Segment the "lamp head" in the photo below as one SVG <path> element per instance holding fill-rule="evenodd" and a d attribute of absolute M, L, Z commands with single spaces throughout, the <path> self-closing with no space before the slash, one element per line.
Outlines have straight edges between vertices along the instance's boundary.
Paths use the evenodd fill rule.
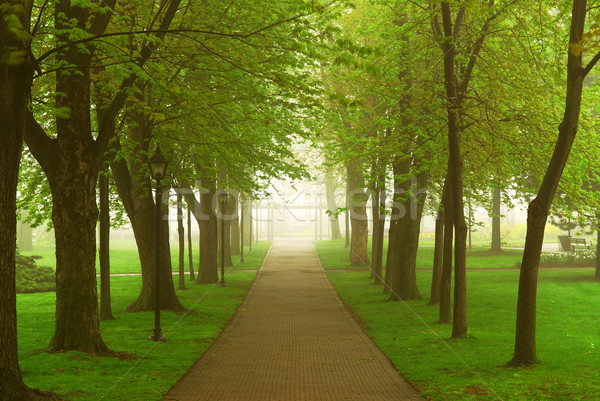
<path fill-rule="evenodd" d="M 162 154 L 161 150 L 160 145 L 157 145 L 156 149 L 153 156 L 148 160 L 149 169 L 153 178 L 157 180 L 164 178 L 167 169 L 168 161 Z"/>

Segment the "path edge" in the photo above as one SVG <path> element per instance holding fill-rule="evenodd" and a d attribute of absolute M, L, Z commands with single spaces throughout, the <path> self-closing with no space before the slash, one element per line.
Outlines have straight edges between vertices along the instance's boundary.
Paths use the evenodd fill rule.
<path fill-rule="evenodd" d="M 314 242 L 312 242 L 312 246 L 317 258 L 320 269 L 326 280 L 328 286 L 335 295 L 337 301 L 353 323 L 354 328 L 357 332 L 361 333 L 364 338 L 368 339 L 367 343 L 372 350 L 379 351 L 374 355 L 380 354 L 389 364 L 395 375 L 399 375 L 404 382 L 412 389 L 421 400 L 425 401 L 427 400 L 413 383 L 407 380 L 391 359 L 377 344 L 372 337 L 367 334 L 365 325 L 361 318 L 357 314 L 340 296 L 331 282 L 328 275 L 328 271 L 324 268 Z"/>
<path fill-rule="evenodd" d="M 232 317 L 225 325 L 219 333 L 213 340 L 211 344 L 204 352 L 200 354 L 187 370 L 162 396 L 163 401 L 175 401 L 179 399 L 177 394 L 170 396 L 167 395 L 179 385 L 182 380 L 187 377 L 205 355 L 214 345 L 232 323 L 238 319 L 240 309 L 246 302 L 248 296 L 255 287 L 261 272 L 271 252 L 273 246 L 272 242 L 267 252 L 264 257 L 260 267 L 257 269 L 255 278 L 234 313 Z"/>

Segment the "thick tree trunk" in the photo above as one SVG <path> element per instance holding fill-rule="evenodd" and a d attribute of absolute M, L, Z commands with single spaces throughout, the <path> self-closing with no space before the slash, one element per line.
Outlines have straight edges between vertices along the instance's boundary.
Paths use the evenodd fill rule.
<path fill-rule="evenodd" d="M 348 162 L 347 169 L 348 187 L 351 228 L 352 232 L 350 246 L 350 262 L 352 267 L 365 267 L 370 265 L 368 254 L 368 223 L 366 211 L 366 205 L 369 195 L 365 190 L 363 174 L 361 170 L 361 164 L 356 158 Z"/>
<path fill-rule="evenodd" d="M 501 239 L 501 223 L 500 219 L 501 207 L 501 188 L 497 185 L 492 188 L 493 197 L 492 195 L 492 231 L 491 252 L 502 252 Z"/>
<path fill-rule="evenodd" d="M 201 179 L 202 188 L 207 188 L 208 192 L 202 192 L 200 202 L 202 215 L 208 218 L 199 222 L 200 228 L 200 258 L 198 278 L 196 283 L 200 284 L 205 283 L 216 283 L 218 280 L 218 266 L 217 262 L 218 258 L 218 224 L 217 217 L 212 205 L 212 200 L 216 193 L 214 179 Z"/>
<path fill-rule="evenodd" d="M 185 285 L 185 234 L 184 230 L 183 219 L 182 197 L 181 191 L 177 191 L 177 210 L 178 232 L 178 242 L 179 246 L 178 257 L 179 255 L 178 262 L 179 271 L 178 284 L 178 289 L 182 290 L 186 288 Z"/>
<path fill-rule="evenodd" d="M 335 183 L 335 179 L 332 172 L 331 168 L 327 168 L 325 174 L 325 178 L 326 196 L 327 206 L 328 210 L 332 213 L 328 218 L 331 230 L 331 239 L 338 239 L 343 237 L 340 230 L 339 221 L 337 214 L 337 207 L 335 197 L 336 188 Z"/>
<path fill-rule="evenodd" d="M 100 320 L 113 320 L 115 319 L 112 313 L 110 287 L 110 249 L 109 245 L 110 241 L 110 226 L 109 203 L 109 177 L 102 172 L 99 176 L 99 197 L 100 201 L 99 236 L 99 252 L 100 274 Z"/>
<path fill-rule="evenodd" d="M 435 225 L 435 239 L 432 278 L 429 306 L 440 302 L 441 280 L 443 254 L 444 232 L 444 224 L 445 214 L 442 205 L 438 209 L 438 214 Z"/>
<path fill-rule="evenodd" d="M 73 350 L 88 352 L 108 352 L 99 332 L 99 320 L 95 263 L 96 257 L 96 226 L 98 215 L 96 200 L 96 182 L 103 155 L 91 133 L 90 102 L 90 73 L 91 55 L 88 49 L 73 45 L 58 54 L 59 59 L 75 67 L 56 72 L 56 107 L 69 110 L 68 115 L 56 116 L 56 138 L 49 138 L 30 112 L 26 136 L 27 144 L 47 175 L 52 194 L 53 204 L 52 220 L 54 225 L 56 242 L 56 309 L 55 332 L 50 344 L 50 352 Z M 85 30 L 88 18 L 88 9 L 72 6 L 67 1 L 61 1 L 55 5 L 55 13 L 67 18 L 56 18 L 58 40 L 68 42 L 69 39 L 63 30 L 70 31 L 74 20 L 78 28 Z"/>
<path fill-rule="evenodd" d="M 387 295 L 391 293 L 392 284 L 395 280 L 395 274 L 397 274 L 397 268 L 398 263 L 396 259 L 399 254 L 394 249 L 397 242 L 396 238 L 399 233 L 399 221 L 405 211 L 400 209 L 402 205 L 402 198 L 400 178 L 401 174 L 406 174 L 409 168 L 408 162 L 403 163 L 397 158 L 393 162 L 394 185 L 389 229 L 388 234 L 388 243 L 386 264 L 385 277 L 385 283 L 383 293 Z"/>
<path fill-rule="evenodd" d="M 405 180 L 399 188 L 405 188 L 410 189 L 410 197 L 405 193 L 402 203 L 402 208 L 404 212 L 399 217 L 396 223 L 397 227 L 393 242 L 390 242 L 389 246 L 395 254 L 393 258 L 395 265 L 391 266 L 395 272 L 391 281 L 392 290 L 391 299 L 396 300 L 421 299 L 422 297 L 417 287 L 416 276 L 416 260 L 418 249 L 420 229 L 420 223 L 426 194 L 417 192 L 417 183 L 410 180 Z M 427 186 L 426 174 L 421 174 L 420 179 L 421 185 Z"/>
<path fill-rule="evenodd" d="M 49 169 L 47 173 L 53 195 L 53 207 L 52 218 L 54 226 L 56 246 L 56 329 L 50 344 L 51 352 L 74 350 L 86 352 L 108 352 L 107 347 L 100 336 L 95 264 L 96 256 L 96 222 L 98 218 L 98 212 L 96 204 L 96 180 L 98 171 L 86 161 L 76 159 L 85 152 L 73 151 L 77 146 L 73 143 L 70 147 L 73 159 L 66 163 L 70 166 L 79 165 L 79 169 L 73 170 L 69 168 Z"/>
<path fill-rule="evenodd" d="M 122 159 L 113 162 L 111 166 L 117 189 L 132 226 L 139 256 L 142 274 L 142 287 L 139 297 L 125 309 L 129 312 L 134 312 L 154 310 L 155 270 L 156 252 L 155 248 L 156 234 L 156 225 L 155 221 L 156 207 L 153 199 L 150 180 L 142 162 L 132 154 L 128 168 L 126 161 Z M 169 247 L 168 222 L 164 219 L 163 226 L 161 261 L 160 296 L 161 310 L 168 310 L 178 312 L 184 311 L 185 307 L 181 304 L 176 295 L 171 272 L 172 271 Z M 139 141 L 138 146 L 144 146 L 147 152 L 147 141 Z M 167 200 L 163 196 L 163 201 Z"/>
<path fill-rule="evenodd" d="M 536 198 L 529 204 L 528 213 L 526 242 L 521 265 L 518 296 L 514 355 L 508 365 L 515 366 L 533 364 L 537 363 L 535 338 L 536 328 L 536 308 L 537 280 L 545 226 L 552 201 L 576 136 L 580 111 L 583 83 L 586 73 L 582 65 L 582 54 L 576 50 L 581 42 L 584 30 L 587 7 L 587 0 L 574 0 L 573 4 L 570 34 L 570 44 L 568 48 L 567 75 L 567 90 L 563 120 L 559 126 L 558 139 L 551 159 Z"/>
<path fill-rule="evenodd" d="M 212 203 L 216 193 L 214 177 L 210 178 L 205 176 L 199 180 L 201 184 L 199 207 L 197 200 L 191 191 L 186 192 L 185 197 L 188 207 L 193 213 L 196 219 L 200 229 L 199 242 L 199 256 L 198 275 L 196 281 L 197 284 L 217 283 L 218 279 L 218 244 L 219 240 L 217 224 L 217 218 L 213 203 Z"/>
<path fill-rule="evenodd" d="M 2 334 L 0 338 L 0 400 L 33 400 L 44 399 L 40 393 L 30 389 L 23 383 L 18 361 L 15 269 L 16 239 L 16 194 L 20 163 L 33 71 L 32 62 L 29 58 L 30 43 L 13 35 L 21 33 L 28 38 L 32 2 L 15 0 L 6 3 L 4 8 L 0 7 L 0 54 L 4 55 L 0 63 L 0 108 L 3 118 L 0 130 L 0 204 L 0 327 Z M 10 28 L 7 22 L 9 18 L 14 18 L 20 22 L 25 32 L 15 32 L 15 27 Z M 4 64 L 4 61 L 10 61 L 12 65 Z"/>
<path fill-rule="evenodd" d="M 188 239 L 188 253 L 189 263 L 190 281 L 195 281 L 194 267 L 193 246 L 192 239 L 192 235 L 191 212 L 189 206 L 187 209 L 187 217 Z"/>

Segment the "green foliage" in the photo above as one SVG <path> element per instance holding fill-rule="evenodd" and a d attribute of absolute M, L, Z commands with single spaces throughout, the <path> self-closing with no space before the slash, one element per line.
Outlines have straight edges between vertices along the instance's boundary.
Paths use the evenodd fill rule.
<path fill-rule="evenodd" d="M 45 266 L 37 266 L 37 261 L 42 257 L 38 256 L 25 256 L 17 252 L 16 259 L 16 289 L 17 293 L 31 293 L 55 291 L 55 274 L 53 268 Z"/>

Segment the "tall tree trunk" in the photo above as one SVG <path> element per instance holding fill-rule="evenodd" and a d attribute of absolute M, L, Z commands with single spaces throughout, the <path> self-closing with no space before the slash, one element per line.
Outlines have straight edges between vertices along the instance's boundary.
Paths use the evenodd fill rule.
<path fill-rule="evenodd" d="M 337 207 L 335 197 L 336 187 L 335 183 L 335 179 L 331 168 L 327 168 L 325 172 L 325 180 L 326 196 L 327 206 L 328 210 L 332 213 L 328 218 L 331 230 L 331 239 L 337 239 L 342 238 L 339 223 L 337 212 Z"/>
<path fill-rule="evenodd" d="M 402 201 L 403 211 L 396 222 L 396 232 L 393 243 L 391 241 L 389 246 L 394 254 L 393 260 L 395 264 L 390 267 L 395 270 L 391 284 L 392 290 L 391 299 L 396 300 L 421 299 L 422 297 L 417 287 L 416 276 L 416 259 L 418 248 L 420 229 L 420 223 L 426 194 L 417 192 L 417 181 L 407 180 L 398 188 L 409 188 L 410 197 L 405 194 Z M 420 174 L 422 186 L 427 184 L 426 174 Z"/>
<path fill-rule="evenodd" d="M 526 243 L 521 264 L 517 308 L 515 347 L 513 357 L 508 365 L 515 366 L 533 364 L 537 363 L 535 338 L 536 328 L 536 308 L 537 280 L 545 227 L 550 207 L 565 166 L 577 132 L 584 78 L 591 67 L 584 69 L 582 65 L 582 53 L 576 51 L 582 40 L 587 10 L 587 0 L 574 0 L 573 4 L 567 66 L 567 89 L 563 119 L 559 126 L 558 139 L 551 159 L 536 197 L 529 205 L 528 210 Z"/>
<path fill-rule="evenodd" d="M 209 188 L 206 193 L 201 193 L 201 211 L 204 216 L 208 216 L 207 220 L 199 221 L 200 227 L 200 258 L 198 280 L 195 282 L 199 284 L 206 283 L 216 283 L 218 280 L 218 267 L 217 263 L 218 253 L 217 217 L 212 206 L 212 200 L 216 193 L 214 181 L 209 179 L 201 179 L 202 188 Z"/>
<path fill-rule="evenodd" d="M 385 215 L 380 212 L 385 209 L 385 188 L 378 185 L 373 195 L 374 196 L 373 217 L 373 230 L 372 253 L 372 273 L 375 285 L 379 285 L 383 284 L 383 274 L 382 270 L 383 252 L 383 247 L 385 228 Z"/>
<path fill-rule="evenodd" d="M 351 226 L 350 261 L 352 267 L 364 267 L 370 265 L 368 254 L 368 223 L 366 211 L 366 205 L 369 195 L 365 190 L 363 173 L 361 169 L 361 164 L 357 158 L 355 158 L 347 163 L 348 188 Z"/>
<path fill-rule="evenodd" d="M 156 254 L 155 245 L 157 228 L 155 223 L 156 207 L 152 193 L 152 186 L 146 164 L 137 156 L 141 150 L 148 152 L 149 143 L 148 132 L 144 133 L 145 121 L 141 118 L 131 127 L 131 140 L 136 143 L 136 148 L 130 157 L 128 163 L 123 159 L 116 160 L 111 164 L 111 168 L 118 192 L 130 221 L 136 242 L 142 273 L 142 288 L 140 294 L 136 300 L 125 309 L 129 312 L 136 312 L 154 310 L 154 303 Z M 160 296 L 161 310 L 168 310 L 178 312 L 186 310 L 178 299 L 173 285 L 172 270 L 169 248 L 168 221 L 163 220 L 162 250 L 161 257 Z M 163 196 L 163 202 L 166 202 L 167 189 Z"/>
<path fill-rule="evenodd" d="M 110 287 L 110 231 L 109 198 L 109 179 L 105 172 L 99 175 L 99 197 L 100 201 L 99 238 L 99 252 L 100 274 L 100 320 L 115 320 L 112 313 Z"/>
<path fill-rule="evenodd" d="M 4 55 L 0 61 L 0 109 L 4 118 L 0 127 L 0 172 L 2 176 L 0 180 L 0 327 L 2 334 L 0 338 L 0 400 L 31 400 L 42 399 L 41 394 L 28 388 L 23 382 L 18 360 L 15 266 L 16 244 L 16 193 L 25 127 L 33 73 L 32 60 L 30 59 L 29 24 L 32 6 L 31 1 L 12 0 L 0 8 L 0 54 Z M 8 18 L 15 18 L 21 25 L 24 32 L 20 32 L 13 26 L 9 27 Z"/>
<path fill-rule="evenodd" d="M 240 255 L 240 223 L 238 205 L 238 201 L 236 197 L 232 195 L 229 196 L 232 198 L 230 205 L 233 211 L 235 218 L 232 220 L 230 220 L 231 233 L 230 240 L 231 251 L 231 255 Z"/>
<path fill-rule="evenodd" d="M 85 352 L 108 352 L 100 334 L 95 263 L 96 259 L 96 226 L 98 215 L 96 200 L 96 183 L 102 159 L 101 147 L 92 137 L 90 111 L 90 66 L 92 58 L 90 49 L 83 45 L 70 47 L 58 53 L 58 59 L 74 67 L 56 72 L 56 92 L 55 102 L 57 109 L 69 110 L 69 114 L 56 116 L 56 138 L 49 137 L 30 112 L 26 136 L 27 144 L 47 175 L 53 199 L 52 219 L 54 224 L 56 244 L 56 308 L 55 331 L 50 344 L 50 352 L 73 350 Z M 88 9 L 75 6 L 64 0 L 55 5 L 57 40 L 64 42 L 69 42 L 68 32 L 75 26 L 82 30 L 87 29 Z"/>
<path fill-rule="evenodd" d="M 444 224 L 442 268 L 440 287 L 440 296 L 439 323 L 449 323 L 452 321 L 451 302 L 451 286 L 453 263 L 453 239 L 454 227 L 453 210 L 452 201 L 453 203 L 452 189 L 448 184 L 448 177 L 446 177 L 444 186 L 445 190 L 443 196 Z"/>
<path fill-rule="evenodd" d="M 252 213 L 251 202 L 244 198 L 243 203 L 243 237 L 243 241 L 248 247 L 251 243 L 252 239 Z"/>
<path fill-rule="evenodd" d="M 218 239 L 217 216 L 212 203 L 216 193 L 214 177 L 210 177 L 209 174 L 202 174 L 200 181 L 200 201 L 199 203 L 191 191 L 186 192 L 185 197 L 188 207 L 193 213 L 196 219 L 200 229 L 199 242 L 199 256 L 198 275 L 196 281 L 197 284 L 217 283 L 218 279 Z"/>
<path fill-rule="evenodd" d="M 187 209 L 187 217 L 188 239 L 188 249 L 189 265 L 190 277 L 190 281 L 195 281 L 194 266 L 193 250 L 192 239 L 192 235 L 191 212 L 189 206 Z"/>
<path fill-rule="evenodd" d="M 388 243 L 384 287 L 383 294 L 391 294 L 392 283 L 395 281 L 395 275 L 397 271 L 396 267 L 398 263 L 396 260 L 398 253 L 394 251 L 394 246 L 399 229 L 399 225 L 398 222 L 404 212 L 398 207 L 402 205 L 402 198 L 400 178 L 401 175 L 406 173 L 409 167 L 406 161 L 404 163 L 396 157 L 392 165 L 394 177 L 394 188 L 392 198 L 392 203 L 389 229 L 388 234 Z"/>
<path fill-rule="evenodd" d="M 454 45 L 452 21 L 451 11 L 449 2 L 442 2 L 442 14 L 444 34 L 446 39 L 442 45 L 444 49 L 444 76 L 446 92 L 446 103 L 448 118 L 448 137 L 449 151 L 448 168 L 453 199 L 453 214 L 455 230 L 455 274 L 454 297 L 454 309 L 452 337 L 456 338 L 467 334 L 466 307 L 466 252 L 467 228 L 464 213 L 463 184 L 463 162 L 460 147 L 460 121 L 461 103 L 466 87 L 458 88 L 457 77 L 455 71 L 455 61 L 456 49 Z"/>
<path fill-rule="evenodd" d="M 345 241 L 345 247 L 348 248 L 350 247 L 350 220 L 349 216 L 350 214 L 348 209 L 347 209 L 344 214 L 345 222 L 345 237 L 344 235 Z M 349 208 L 349 201 L 350 200 L 346 199 L 346 208 Z"/>
<path fill-rule="evenodd" d="M 372 236 L 371 259 L 372 263 L 371 268 L 371 277 L 377 281 L 378 274 L 375 270 L 378 263 L 377 256 L 378 249 L 378 245 L 380 240 L 379 229 L 380 224 L 379 195 L 377 184 L 374 179 L 370 188 L 371 196 L 372 224 Z M 375 169 L 375 162 L 372 168 L 372 175 Z"/>
<path fill-rule="evenodd" d="M 55 352 L 69 350 L 77 350 L 85 352 L 107 352 L 108 349 L 100 336 L 95 262 L 96 258 L 96 222 L 98 218 L 98 210 L 96 204 L 96 179 L 99 170 L 86 161 L 78 157 L 86 152 L 73 151 L 77 144 L 70 144 L 72 158 L 66 164 L 70 166 L 80 165 L 77 172 L 63 165 L 57 169 L 48 168 L 47 173 L 53 195 L 53 205 L 52 218 L 54 226 L 56 246 L 56 329 L 50 344 L 50 351 Z"/>
<path fill-rule="evenodd" d="M 493 194 L 492 199 L 492 233 L 491 252 L 502 252 L 501 239 L 501 224 L 500 220 L 501 206 L 501 190 L 499 185 L 495 185 L 492 189 Z"/>
<path fill-rule="evenodd" d="M 181 191 L 177 191 L 177 211 L 178 233 L 178 240 L 179 248 L 178 257 L 179 255 L 178 262 L 179 271 L 178 288 L 181 290 L 186 288 L 185 285 L 185 235 L 183 221 L 183 206 L 182 208 L 183 196 Z"/>
<path fill-rule="evenodd" d="M 225 206 L 225 210 L 221 212 L 223 213 L 222 219 L 223 225 L 219 221 L 218 228 L 219 230 L 224 229 L 224 244 L 222 244 L 224 247 L 224 257 L 225 267 L 229 267 L 233 266 L 232 255 L 231 229 L 232 223 L 231 217 L 232 203 L 233 197 L 229 194 L 228 200 Z M 221 256 L 221 252 L 219 252 L 219 257 Z M 221 234 L 219 234 L 219 238 L 221 238 Z"/>
<path fill-rule="evenodd" d="M 429 306 L 440 302 L 441 279 L 443 255 L 444 233 L 444 224 L 445 214 L 441 203 L 438 209 L 438 213 L 435 225 L 435 239 L 432 278 Z M 442 195 L 443 200 L 444 195 Z"/>

